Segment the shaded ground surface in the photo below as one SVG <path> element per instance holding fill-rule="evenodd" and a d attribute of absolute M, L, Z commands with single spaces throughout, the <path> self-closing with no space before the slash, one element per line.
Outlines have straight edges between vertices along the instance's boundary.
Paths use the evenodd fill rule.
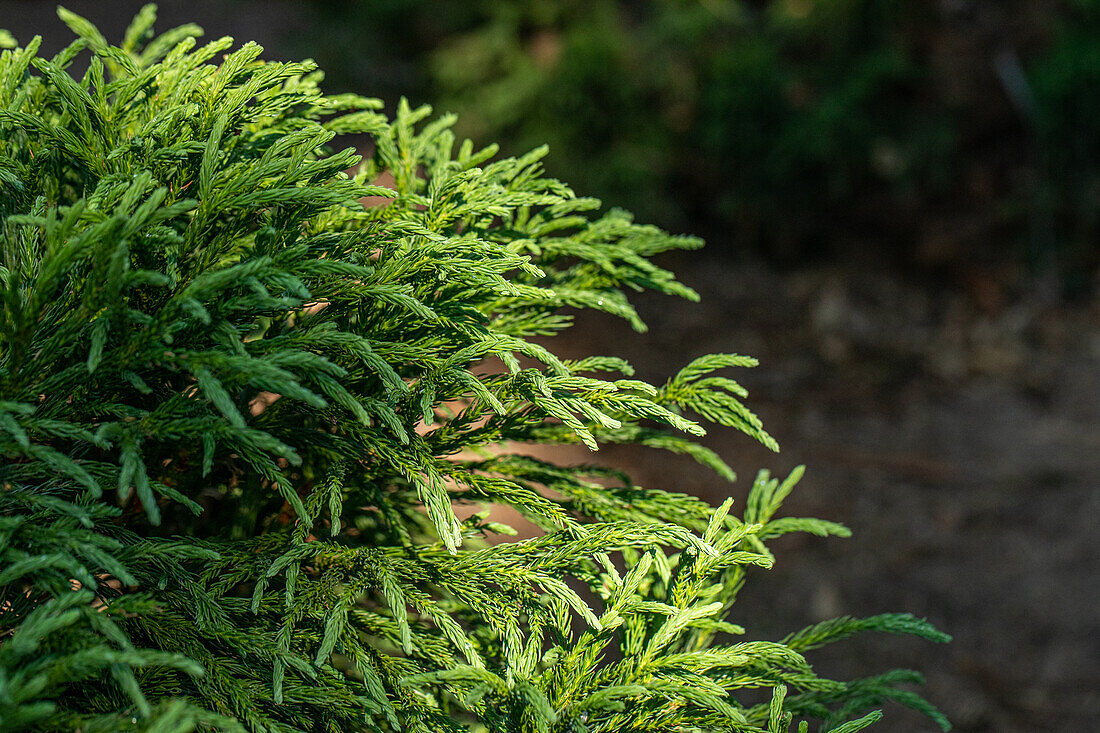
<path fill-rule="evenodd" d="M 983 297 L 980 285 L 969 293 L 936 292 L 881 274 L 817 270 L 778 275 L 763 268 L 689 259 L 668 265 L 704 296 L 701 305 L 651 298 L 640 303 L 651 333 L 639 336 L 601 316 L 585 316 L 558 349 L 569 355 L 598 353 L 628 356 L 642 377 L 658 383 L 696 355 L 717 350 L 760 356 L 761 367 L 735 375 L 751 390 L 749 403 L 784 448 L 777 456 L 732 431 L 713 431 L 707 440 L 739 471 L 739 481 L 728 485 L 684 459 L 637 449 L 604 449 L 601 459 L 629 468 L 640 484 L 695 492 L 717 502 L 732 494 L 742 503 L 757 467 L 768 467 L 778 474 L 805 462 L 809 473 L 786 504 L 788 515 L 818 516 L 844 522 L 855 532 L 850 540 L 795 536 L 776 542 L 777 566 L 750 579 L 732 617 L 758 638 L 773 638 L 831 616 L 905 610 L 927 617 L 956 638 L 949 647 L 879 636 L 841 643 L 815 657 L 826 673 L 857 676 L 897 666 L 918 669 L 928 676 L 927 695 L 949 715 L 958 731 L 1094 731 L 1100 718 L 1100 613 L 1097 609 L 1100 557 L 1093 529 L 1100 502 L 1100 304 L 1060 306 L 1031 291 L 1007 299 Z M 880 726 L 885 731 L 931 731 L 936 727 L 920 716 L 895 707 Z"/>

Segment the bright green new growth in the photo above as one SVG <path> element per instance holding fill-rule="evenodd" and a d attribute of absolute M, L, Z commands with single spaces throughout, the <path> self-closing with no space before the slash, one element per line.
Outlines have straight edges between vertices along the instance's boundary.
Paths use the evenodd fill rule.
<path fill-rule="evenodd" d="M 802 471 L 780 483 L 760 473 L 742 518 L 688 496 L 637 487 L 619 472 L 592 466 L 560 466 L 524 455 L 523 444 L 638 443 L 685 453 L 732 480 L 722 459 L 682 434 L 703 434 L 692 414 L 775 445 L 740 400 L 745 390 L 715 370 L 756 365 L 746 356 L 714 355 L 695 360 L 660 389 L 630 378 L 629 365 L 609 356 L 562 362 L 534 339 L 569 327 L 568 308 L 595 308 L 643 325 L 622 291 L 646 289 L 695 298 L 648 257 L 700 242 L 636 224 L 622 211 L 593 216 L 598 204 L 539 174 L 542 152 L 492 162 L 494 149 L 455 148 L 449 119 L 401 106 L 391 123 L 372 99 L 322 96 L 312 64 L 261 62 L 255 43 L 230 52 L 230 38 L 198 46 L 194 26 L 152 36 L 153 8 L 146 7 L 114 48 L 83 18 L 61 11 L 80 39 L 51 60 L 36 56 L 38 38 L 0 58 L 0 730 L 112 731 L 761 731 L 808 730 L 808 719 L 835 733 L 860 730 L 880 717 L 869 710 L 891 699 L 943 717 L 904 686 L 919 675 L 900 671 L 847 683 L 817 677 L 802 653 L 865 629 L 947 639 L 924 622 L 904 614 L 828 621 L 776 642 L 738 642 L 730 610 L 750 566 L 771 566 L 765 540 L 792 531 L 847 535 L 843 526 L 815 519 L 772 518 Z M 491 544 L 483 540 L 510 532 L 484 511 L 459 520 L 454 507 L 509 506 L 542 531 L 532 539 Z M 349 177 L 358 155 L 323 148 L 337 134 L 368 133 L 374 154 Z M 77 81 L 65 70 L 84 48 L 91 51 L 87 72 Z M 763 687 L 771 702 L 742 703 L 740 690 Z"/>

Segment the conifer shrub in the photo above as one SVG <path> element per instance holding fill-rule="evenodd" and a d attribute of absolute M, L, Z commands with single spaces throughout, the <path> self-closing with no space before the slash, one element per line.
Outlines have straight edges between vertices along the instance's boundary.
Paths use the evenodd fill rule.
<path fill-rule="evenodd" d="M 263 62 L 260 47 L 223 38 L 201 46 L 193 25 L 153 36 L 154 9 L 146 6 L 114 47 L 86 19 L 59 11 L 79 39 L 52 59 L 38 56 L 39 38 L 2 53 L 0 67 L 0 730 L 177 731 L 716 731 L 859 730 L 880 718 L 879 704 L 896 700 L 948 727 L 941 714 L 906 687 L 920 676 L 904 670 L 844 682 L 815 675 L 805 654 L 823 645 L 869 629 L 945 641 L 927 622 L 902 614 L 825 621 L 776 641 L 744 641 L 733 604 L 750 568 L 773 564 L 766 541 L 789 532 L 846 535 L 838 523 L 776 515 L 802 471 L 780 481 L 760 473 L 740 514 L 682 494 L 637 486 L 623 473 L 594 465 L 561 465 L 527 455 L 529 445 L 636 443 L 689 455 L 727 481 L 734 473 L 717 455 L 694 441 L 704 422 L 730 427 L 775 448 L 735 382 L 716 371 L 756 365 L 750 357 L 703 355 L 659 387 L 631 378 L 630 366 L 613 356 L 564 361 L 543 345 L 580 307 L 600 310 L 645 328 L 623 293 L 646 289 L 691 299 L 697 296 L 649 258 L 701 243 L 633 222 L 539 173 L 543 150 L 507 160 L 453 139 L 448 118 L 402 104 L 390 120 L 370 98 L 322 95 L 313 64 Z M 529 539 L 509 540 L 492 507 L 510 507 L 538 530 Z M 336 135 L 368 134 L 370 158 L 327 148 Z"/>

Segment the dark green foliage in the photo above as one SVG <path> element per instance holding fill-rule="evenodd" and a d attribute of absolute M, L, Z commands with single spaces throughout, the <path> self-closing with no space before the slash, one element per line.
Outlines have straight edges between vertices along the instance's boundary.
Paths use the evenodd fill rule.
<path fill-rule="evenodd" d="M 773 260 L 802 265 L 809 257 L 854 254 L 865 263 L 867 252 L 902 265 L 967 265 L 1026 261 L 1033 272 L 1055 268 L 1073 290 L 1089 288 L 1100 258 L 1100 158 L 1095 89 L 1100 61 L 1100 8 L 1094 0 L 1005 0 L 991 5 L 897 0 L 377 0 L 314 0 L 305 14 L 315 31 L 286 39 L 291 46 L 322 60 L 337 76 L 332 83 L 370 87 L 387 99 L 413 93 L 459 113 L 458 132 L 499 143 L 510 153 L 549 141 L 554 153 L 549 172 L 568 176 L 579 189 L 631 206 L 663 224 L 707 233 L 718 247 L 755 251 Z"/>
<path fill-rule="evenodd" d="M 803 253 L 830 243 L 830 231 L 867 215 L 863 208 L 909 207 L 916 189 L 931 197 L 950 180 L 955 129 L 947 110 L 927 104 L 929 71 L 919 51 L 935 10 L 914 0 L 777 0 L 773 2 L 653 0 L 525 0 L 507 3 L 458 0 L 400 0 L 366 3 L 312 3 L 326 32 L 340 34 L 343 42 L 316 49 L 336 68 L 386 84 L 386 76 L 419 82 L 424 92 L 459 113 L 459 129 L 477 139 L 494 139 L 517 151 L 548 141 L 554 151 L 553 172 L 567 172 L 578 187 L 646 211 L 672 225 L 704 226 L 722 236 L 734 225 L 740 247 L 763 243 L 768 253 Z"/>
<path fill-rule="evenodd" d="M 648 258 L 700 242 L 636 224 L 621 210 L 595 216 L 599 204 L 540 174 L 541 149 L 516 160 L 455 143 L 450 120 L 402 104 L 391 122 L 369 98 L 321 95 L 313 64 L 263 62 L 257 45 L 197 44 L 192 26 L 153 37 L 151 6 L 138 15 L 120 47 L 111 47 L 85 19 L 61 11 L 80 39 L 52 60 L 36 56 L 37 38 L 0 58 L 0 729 L 108 731 L 786 731 L 794 719 L 822 720 L 823 730 L 856 731 L 879 718 L 870 708 L 893 699 L 944 719 L 903 685 L 918 679 L 907 671 L 846 683 L 817 677 L 802 652 L 862 630 L 947 639 L 924 622 L 902 614 L 830 621 L 777 642 L 728 640 L 743 629 L 726 620 L 749 567 L 772 565 L 765 540 L 792 531 L 845 535 L 839 524 L 774 516 L 801 472 L 781 482 L 759 475 L 742 518 L 688 496 L 634 486 L 626 475 L 593 466 L 562 466 L 525 455 L 524 444 L 635 442 L 689 454 L 730 480 L 733 474 L 718 456 L 683 436 L 704 433 L 692 415 L 775 445 L 741 401 L 745 390 L 715 370 L 756 365 L 741 355 L 704 355 L 659 388 L 630 378 L 630 366 L 610 356 L 563 362 L 535 340 L 570 326 L 569 309 L 594 307 L 643 327 L 623 291 L 649 289 L 687 298 L 696 296 Z M 509 507 L 538 528 L 528 540 L 496 543 L 510 529 L 471 507 Z M 374 144 L 370 160 L 324 147 L 345 133 L 367 133 Z M 750 687 L 771 691 L 771 703 L 742 704 L 736 693 Z M 90 59 L 81 79 L 65 70 L 78 57 Z"/>
<path fill-rule="evenodd" d="M 1094 92 L 1100 80 L 1100 5 L 1092 0 L 1074 0 L 1059 24 L 1049 51 L 1031 65 L 1030 74 L 1034 108 L 1029 110 L 1035 129 L 1042 169 L 1036 198 L 1031 203 L 1032 223 L 1038 233 L 1028 254 L 1042 265 L 1058 265 L 1067 275 L 1071 292 L 1091 289 L 1093 272 L 1079 265 L 1096 263 L 1100 233 L 1100 105 Z"/>

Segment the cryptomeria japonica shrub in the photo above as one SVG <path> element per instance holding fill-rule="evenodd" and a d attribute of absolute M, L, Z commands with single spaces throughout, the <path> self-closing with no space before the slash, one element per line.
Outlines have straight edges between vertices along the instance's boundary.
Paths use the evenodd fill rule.
<path fill-rule="evenodd" d="M 85 19 L 60 11 L 79 39 L 52 59 L 37 56 L 38 38 L 2 54 L 0 66 L 0 729 L 107 731 L 747 731 L 858 730 L 878 719 L 878 705 L 893 699 L 944 719 L 905 686 L 919 676 L 897 671 L 854 681 L 822 679 L 803 654 L 864 629 L 946 639 L 925 622 L 904 614 L 827 621 L 774 642 L 740 641 L 734 602 L 750 567 L 772 565 L 765 541 L 791 531 L 846 535 L 834 522 L 775 516 L 801 471 L 780 482 L 761 472 L 740 515 L 686 495 L 639 487 L 617 470 L 556 464 L 526 454 L 528 445 L 635 443 L 689 455 L 725 481 L 734 475 L 717 455 L 693 441 L 705 422 L 734 428 L 774 448 L 736 382 L 716 371 L 755 365 L 751 358 L 721 354 L 698 357 L 660 387 L 632 379 L 629 365 L 610 355 L 565 362 L 536 341 L 565 330 L 579 307 L 601 310 L 644 328 L 623 291 L 648 289 L 691 299 L 696 295 L 649 259 L 659 252 L 701 244 L 639 224 L 540 175 L 541 150 L 513 160 L 455 142 L 448 119 L 402 105 L 390 120 L 370 98 L 322 95 L 313 64 L 263 62 L 257 44 L 198 43 L 190 25 L 154 37 L 148 6 L 115 48 Z M 501 541 L 492 506 L 511 508 L 538 529 L 530 539 Z M 369 134 L 370 158 L 326 148 L 336 135 Z"/>

